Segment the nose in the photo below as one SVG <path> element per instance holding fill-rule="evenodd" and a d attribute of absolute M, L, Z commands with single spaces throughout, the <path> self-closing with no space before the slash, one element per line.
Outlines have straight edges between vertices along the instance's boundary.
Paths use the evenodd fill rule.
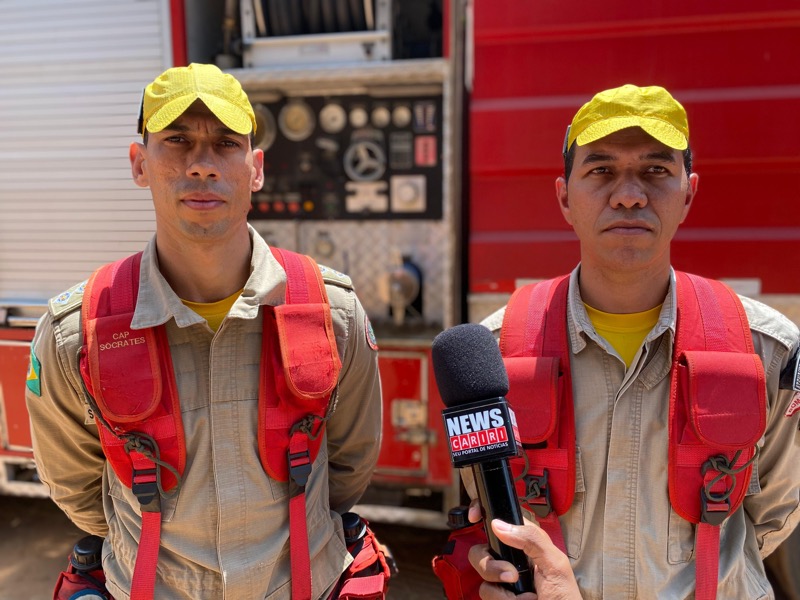
<path fill-rule="evenodd" d="M 203 180 L 208 179 L 216 179 L 219 175 L 219 167 L 216 163 L 212 149 L 204 145 L 198 144 L 190 156 L 190 160 L 187 169 L 187 175 L 191 178 L 195 178 Z"/>
<path fill-rule="evenodd" d="M 647 194 L 641 182 L 635 177 L 626 177 L 619 182 L 612 192 L 610 199 L 610 203 L 613 208 L 624 208 L 629 209 L 635 207 L 643 208 L 647 203 L 648 199 Z"/>

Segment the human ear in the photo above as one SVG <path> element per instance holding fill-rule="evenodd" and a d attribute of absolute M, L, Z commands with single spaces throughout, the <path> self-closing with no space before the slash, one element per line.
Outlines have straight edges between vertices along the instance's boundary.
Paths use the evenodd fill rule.
<path fill-rule="evenodd" d="M 146 148 L 143 143 L 133 142 L 129 148 L 129 156 L 133 180 L 136 185 L 144 188 L 149 187 L 149 180 L 144 165 L 146 157 Z"/>
<path fill-rule="evenodd" d="M 253 168 L 251 178 L 251 192 L 257 192 L 262 189 L 264 181 L 264 169 L 263 171 L 264 160 L 263 149 L 255 149 L 253 152 Z"/>
<path fill-rule="evenodd" d="M 685 196 L 682 216 L 680 222 L 683 223 L 687 216 L 692 205 L 694 197 L 697 192 L 699 181 L 699 177 L 696 173 L 692 173 L 688 178 L 687 188 Z"/>
<path fill-rule="evenodd" d="M 558 177 L 555 182 L 555 188 L 558 204 L 562 214 L 567 223 L 571 225 L 572 224 L 568 194 L 568 188 L 566 179 L 563 177 Z"/>

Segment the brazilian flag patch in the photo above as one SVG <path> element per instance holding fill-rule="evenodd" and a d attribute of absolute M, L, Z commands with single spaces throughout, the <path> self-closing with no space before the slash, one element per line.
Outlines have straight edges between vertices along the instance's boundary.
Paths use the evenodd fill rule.
<path fill-rule="evenodd" d="M 40 397 L 41 396 L 40 373 L 41 365 L 32 348 L 31 347 L 29 366 L 26 381 L 27 388 L 33 393 Z"/>

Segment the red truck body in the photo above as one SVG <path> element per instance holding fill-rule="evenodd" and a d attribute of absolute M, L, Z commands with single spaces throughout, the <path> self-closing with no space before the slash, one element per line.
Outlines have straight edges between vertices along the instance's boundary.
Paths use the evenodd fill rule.
<path fill-rule="evenodd" d="M 691 213 L 672 246 L 675 267 L 707 276 L 723 278 L 800 319 L 800 270 L 790 267 L 800 232 L 800 69 L 800 8 L 794 0 L 702 2 L 679 0 L 670 2 L 517 0 L 508 2 L 437 0 L 402 3 L 377 0 L 375 34 L 383 25 L 385 38 L 367 38 L 341 50 L 341 57 L 308 58 L 332 40 L 300 35 L 278 38 L 264 35 L 252 0 L 237 3 L 239 30 L 224 29 L 220 3 L 151 1 L 140 26 L 163 32 L 162 65 L 214 59 L 207 47 L 221 44 L 231 67 L 267 120 L 277 116 L 275 147 L 263 140 L 273 186 L 254 198 L 253 224 L 271 242 L 309 253 L 351 275 L 377 330 L 384 398 L 384 441 L 374 480 L 377 501 L 415 506 L 416 499 L 436 499 L 444 508 L 458 500 L 430 358 L 430 342 L 438 331 L 461 322 L 476 321 L 502 305 L 520 281 L 551 277 L 572 270 L 580 256 L 577 242 L 555 203 L 554 181 L 563 171 L 561 152 L 565 129 L 576 109 L 598 91 L 626 83 L 665 86 L 687 108 L 700 191 Z M 33 276 L 19 277 L 17 247 L 25 243 L 17 234 L 27 202 L 46 196 L 52 210 L 63 211 L 66 230 L 75 211 L 86 210 L 90 222 L 98 210 L 48 187 L 0 192 L 0 212 L 11 224 L 0 247 L 0 481 L 0 493 L 45 495 L 35 476 L 23 393 L 32 328 L 48 297 L 86 277 L 95 266 L 141 248 L 151 226 L 130 227 L 136 234 L 115 234 L 146 199 L 124 195 L 125 183 L 114 183 L 107 195 L 123 194 L 122 212 L 90 227 L 84 239 L 109 239 L 108 247 L 89 258 L 36 256 L 43 264 L 61 260 L 58 273 L 40 286 L 36 264 L 24 265 Z M 282 139 L 282 108 L 295 102 L 316 119 L 311 140 L 355 145 L 371 140 L 377 152 L 386 151 L 385 187 L 373 188 L 352 169 L 303 180 L 293 169 L 296 161 L 317 160 L 314 147 Z M 342 105 L 352 124 L 360 108 L 372 115 L 373 126 L 348 125 L 346 139 L 320 130 L 328 104 Z M 23 110 L 10 93 L 0 92 L 0 132 Z M 23 79 L 23 67 L 10 56 L 0 60 L 0 74 L 23 81 L 35 95 L 36 83 Z M 133 121 L 109 115 L 108 124 L 134 140 Z M 127 103 L 144 80 L 137 71 L 125 85 Z M 425 288 L 398 303 L 391 290 Z M 13 135 L 0 136 L 0 155 L 12 151 Z M 399 124 L 404 105 L 411 111 L 414 127 Z M 214 41 L 203 44 L 206 28 L 217 20 Z M 230 38 L 238 33 L 245 51 L 238 57 Z M 399 120 L 375 125 L 382 109 Z M 284 64 L 269 63 L 281 51 L 289 56 Z M 94 65 L 96 57 L 82 53 L 78 59 Z M 20 24 L 26 18 L 21 7 L 15 15 Z M 158 15 L 169 22 L 158 30 Z M 365 56 L 347 54 L 357 46 Z M 349 160 L 344 148 L 336 160 Z M 387 281 L 389 292 L 374 282 Z"/>

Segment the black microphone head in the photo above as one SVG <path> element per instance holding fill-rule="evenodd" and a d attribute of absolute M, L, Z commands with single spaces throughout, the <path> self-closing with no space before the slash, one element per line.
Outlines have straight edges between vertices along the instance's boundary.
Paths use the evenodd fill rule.
<path fill-rule="evenodd" d="M 435 378 L 443 402 L 448 407 L 504 396 L 508 393 L 508 377 L 497 342 L 492 333 L 487 328 L 477 324 L 461 324 L 446 330 L 436 336 L 432 343 L 432 359 Z"/>

